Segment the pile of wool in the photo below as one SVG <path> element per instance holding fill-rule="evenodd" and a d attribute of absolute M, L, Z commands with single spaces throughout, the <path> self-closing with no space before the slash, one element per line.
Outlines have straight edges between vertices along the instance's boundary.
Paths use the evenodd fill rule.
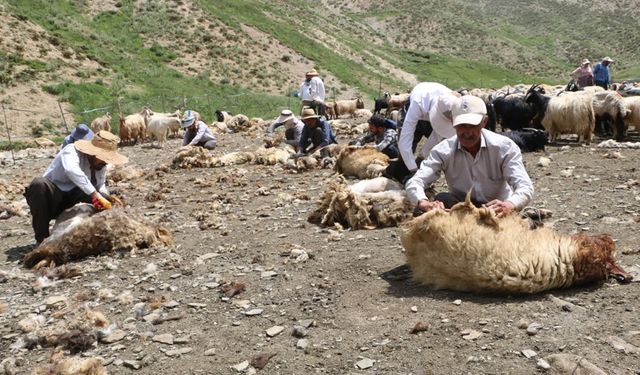
<path fill-rule="evenodd" d="M 394 181 L 383 177 L 360 181 L 352 185 L 347 185 L 344 178 L 339 177 L 328 183 L 328 187 L 319 202 L 316 209 L 309 215 L 308 220 L 313 223 L 329 226 L 333 226 L 337 223 L 343 227 L 349 227 L 353 229 L 369 229 L 395 226 L 410 217 L 412 213 L 412 208 L 401 185 Z"/>
<path fill-rule="evenodd" d="M 346 177 L 350 176 L 362 179 L 368 179 L 377 177 L 381 175 L 388 165 L 389 161 L 389 157 L 373 147 L 348 146 L 340 152 L 337 158 L 334 170 Z"/>

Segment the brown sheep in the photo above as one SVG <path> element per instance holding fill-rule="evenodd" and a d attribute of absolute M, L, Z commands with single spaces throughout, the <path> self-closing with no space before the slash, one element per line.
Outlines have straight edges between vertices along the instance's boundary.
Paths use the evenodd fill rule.
<path fill-rule="evenodd" d="M 109 112 L 108 112 L 103 115 L 103 116 L 95 118 L 91 123 L 91 128 L 94 133 L 96 133 L 101 130 L 104 130 L 111 131 L 111 126 L 110 124 L 111 120 L 111 116 Z"/>
<path fill-rule="evenodd" d="M 389 157 L 373 147 L 348 146 L 341 151 L 337 158 L 335 166 L 335 171 L 345 176 L 352 176 L 361 179 L 373 178 L 380 176 L 382 172 L 388 165 Z"/>
<path fill-rule="evenodd" d="M 138 140 L 142 141 L 146 134 L 146 127 L 150 117 L 153 113 L 149 109 L 145 107 L 141 112 L 129 115 L 124 118 L 119 116 L 120 123 L 119 136 L 122 144 L 136 144 Z"/>
<path fill-rule="evenodd" d="M 63 223 L 56 222 L 56 226 L 63 225 L 62 229 L 58 231 L 55 226 L 52 235 L 44 241 L 39 247 L 24 255 L 22 260 L 25 267 L 31 268 L 42 262 L 48 264 L 52 262 L 56 265 L 94 255 L 99 255 L 106 252 L 114 251 L 131 250 L 137 248 L 145 248 L 160 244 L 167 245 L 171 243 L 171 236 L 168 230 L 162 227 L 152 227 L 129 217 L 125 211 L 118 209 L 104 211 L 89 217 L 75 217 Z"/>
<path fill-rule="evenodd" d="M 499 220 L 490 209 L 473 207 L 468 193 L 466 201 L 456 205 L 448 212 L 441 210 L 433 210 L 405 223 L 401 229 L 401 241 L 415 280 L 436 289 L 446 289 L 487 293 L 536 293 L 551 289 L 569 287 L 604 280 L 611 274 L 623 281 L 629 280 L 631 276 L 615 264 L 615 244 L 609 235 L 588 236 L 583 234 L 570 236 L 561 234 L 547 228 L 530 229 L 528 224 L 515 214 Z"/>
<path fill-rule="evenodd" d="M 395 110 L 400 110 L 404 105 L 410 98 L 410 94 L 409 93 L 406 93 L 402 94 L 396 94 L 391 96 L 388 101 L 388 106 L 386 112 L 386 113 L 390 113 Z"/>
<path fill-rule="evenodd" d="M 336 118 L 345 115 L 349 115 L 353 118 L 357 109 L 364 109 L 364 101 L 360 98 L 356 98 L 349 100 L 337 100 L 335 103 L 334 110 Z"/>

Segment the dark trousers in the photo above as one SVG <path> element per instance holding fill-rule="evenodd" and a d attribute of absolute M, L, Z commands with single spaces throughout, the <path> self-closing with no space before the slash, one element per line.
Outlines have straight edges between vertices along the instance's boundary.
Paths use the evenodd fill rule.
<path fill-rule="evenodd" d="M 399 150 L 397 146 L 395 145 L 388 145 L 384 150 L 383 148 L 382 153 L 386 154 L 390 159 L 395 159 L 400 157 Z"/>
<path fill-rule="evenodd" d="M 60 190 L 55 184 L 43 177 L 36 177 L 25 190 L 24 195 L 31 211 L 32 219 L 32 225 L 35 235 L 36 242 L 39 243 L 49 236 L 49 224 L 50 220 L 54 219 L 64 210 L 73 206 L 77 203 L 82 202 L 91 203 L 91 198 L 77 187 L 67 192 Z"/>
<path fill-rule="evenodd" d="M 384 171 L 382 175 L 385 177 L 396 180 L 403 185 L 411 176 L 412 178 L 413 173 L 409 171 L 401 157 L 398 156 L 398 158 L 394 160 L 390 160 L 388 167 Z M 416 163 L 419 167 L 423 159 L 421 158 L 416 158 Z"/>
<path fill-rule="evenodd" d="M 461 200 L 457 199 L 454 195 L 448 192 L 441 192 L 443 193 L 438 193 L 433 199 L 444 203 L 445 209 L 449 209 L 459 202 L 461 202 Z M 481 207 L 484 203 L 472 199 L 471 202 L 475 207 Z"/>
<path fill-rule="evenodd" d="M 608 88 L 608 86 L 606 82 L 600 81 L 594 81 L 594 84 L 597 86 L 599 86 L 605 89 L 606 91 Z"/>

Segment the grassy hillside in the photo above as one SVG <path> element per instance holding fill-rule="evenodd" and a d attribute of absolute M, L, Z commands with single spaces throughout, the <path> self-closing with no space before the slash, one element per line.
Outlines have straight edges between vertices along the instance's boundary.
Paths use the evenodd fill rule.
<path fill-rule="evenodd" d="M 0 40 L 0 85 L 6 101 L 16 97 L 13 88 L 22 86 L 67 103 L 75 122 L 87 122 L 101 113 L 98 109 L 130 113 L 147 104 L 159 112 L 189 107 L 198 109 L 209 120 L 214 110 L 220 108 L 253 116 L 272 117 L 283 107 L 297 107 L 299 101 L 289 95 L 298 88 L 304 70 L 317 68 L 325 80 L 330 97 L 343 98 L 358 93 L 370 100 L 382 90 L 407 91 L 418 81 L 435 80 L 452 87 L 495 87 L 522 82 L 565 83 L 568 73 L 584 56 L 595 61 L 607 54 L 617 60 L 613 74 L 617 79 L 640 76 L 639 51 L 640 34 L 636 33 L 638 11 L 630 1 L 615 1 L 604 4 L 594 1 L 544 0 L 533 3 L 516 3 L 505 0 L 468 2 L 460 0 L 446 2 L 409 0 L 381 1 L 364 0 L 311 2 L 292 0 L 161 0 L 157 1 L 109 0 L 33 1 L 9 0 L 2 4 L 4 35 Z"/>

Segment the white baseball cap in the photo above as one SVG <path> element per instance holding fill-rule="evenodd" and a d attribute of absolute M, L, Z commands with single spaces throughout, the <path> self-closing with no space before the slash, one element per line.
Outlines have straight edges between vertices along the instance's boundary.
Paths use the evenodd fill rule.
<path fill-rule="evenodd" d="M 478 97 L 470 95 L 466 95 L 459 98 L 452 108 L 453 126 L 464 124 L 473 125 L 479 125 L 487 113 L 486 106 L 483 100 Z"/>

